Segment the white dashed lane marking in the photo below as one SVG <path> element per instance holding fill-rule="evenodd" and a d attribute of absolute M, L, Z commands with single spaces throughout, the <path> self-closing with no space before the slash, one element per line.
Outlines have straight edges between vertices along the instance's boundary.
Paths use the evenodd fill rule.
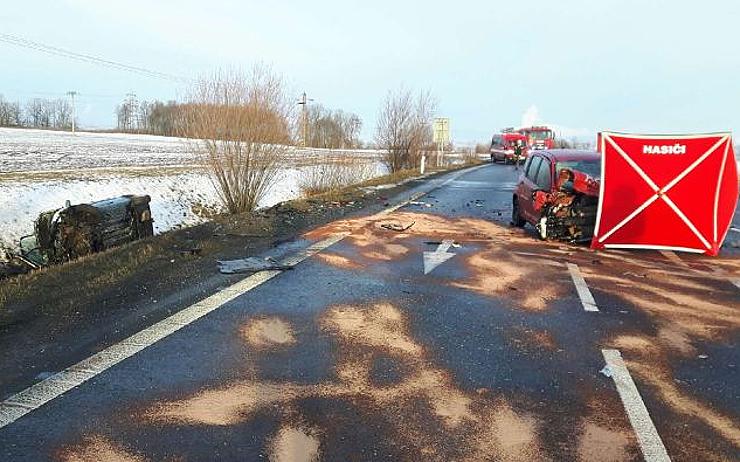
<path fill-rule="evenodd" d="M 598 312 L 599 310 L 593 297 L 577 265 L 570 263 L 566 263 L 570 274 L 575 286 L 584 310 L 591 312 Z"/>
<path fill-rule="evenodd" d="M 645 405 L 619 351 L 612 349 L 603 349 L 602 354 L 606 362 L 606 372 L 613 379 L 629 420 L 637 437 L 645 462 L 671 462 L 668 454 Z"/>

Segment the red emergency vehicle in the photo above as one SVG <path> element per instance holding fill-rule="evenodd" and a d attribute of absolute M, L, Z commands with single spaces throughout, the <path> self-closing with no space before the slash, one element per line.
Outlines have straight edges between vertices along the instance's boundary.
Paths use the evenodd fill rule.
<path fill-rule="evenodd" d="M 490 151 L 492 162 L 502 161 L 505 163 L 513 162 L 516 146 L 518 145 L 522 146 L 520 163 L 527 159 L 527 140 L 526 136 L 515 131 L 505 131 L 499 134 L 495 134 L 492 139 Z"/>
<path fill-rule="evenodd" d="M 518 132 L 525 136 L 527 140 L 527 146 L 532 150 L 536 150 L 553 149 L 555 140 L 554 132 L 546 126 L 533 126 L 531 127 L 524 127 L 519 129 Z"/>

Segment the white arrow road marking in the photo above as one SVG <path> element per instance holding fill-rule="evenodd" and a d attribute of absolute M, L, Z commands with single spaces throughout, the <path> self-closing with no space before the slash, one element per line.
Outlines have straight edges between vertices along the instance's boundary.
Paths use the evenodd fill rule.
<path fill-rule="evenodd" d="M 608 369 L 608 374 L 614 381 L 630 422 L 636 434 L 645 462 L 670 462 L 670 459 L 645 405 L 619 351 L 611 349 L 603 349 L 602 353 Z"/>
<path fill-rule="evenodd" d="M 117 364 L 174 333 L 243 294 L 263 284 L 284 272 L 282 269 L 258 272 L 180 311 L 118 343 L 112 345 L 66 369 L 51 376 L 31 386 L 0 402 L 0 428 L 4 427 L 109 369 Z M 339 233 L 315 244 L 281 261 L 281 265 L 294 266 L 345 238 L 351 233 Z M 374 218 L 385 216 L 432 191 L 445 186 L 460 176 L 484 167 L 478 166 L 453 173 L 443 179 L 433 180 L 430 190 L 416 194 L 410 199 L 378 212 Z M 453 244 L 451 240 L 446 250 Z"/>
<path fill-rule="evenodd" d="M 424 252 L 423 257 L 424 274 L 428 274 L 443 263 L 456 255 L 456 254 L 447 251 L 453 244 L 453 240 L 444 240 L 434 252 Z"/>

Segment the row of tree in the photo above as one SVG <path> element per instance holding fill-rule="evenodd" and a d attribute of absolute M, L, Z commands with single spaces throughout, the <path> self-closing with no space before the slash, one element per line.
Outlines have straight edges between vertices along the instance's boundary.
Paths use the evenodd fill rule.
<path fill-rule="evenodd" d="M 65 130 L 71 128 L 72 124 L 73 112 L 71 103 L 66 99 L 53 99 L 35 98 L 30 100 L 23 106 L 18 102 L 14 102 L 6 101 L 0 94 L 0 126 L 5 127 L 18 127 L 41 128 Z"/>
<path fill-rule="evenodd" d="M 118 130 L 126 132 L 142 133 L 166 136 L 180 136 L 183 130 L 182 121 L 183 105 L 174 101 L 164 102 L 156 100 L 152 102 L 146 101 L 139 102 L 134 98 L 129 97 L 116 107 L 117 126 Z"/>
<path fill-rule="evenodd" d="M 182 135 L 189 139 L 194 151 L 200 153 L 218 194 L 226 208 L 232 213 L 248 212 L 254 209 L 271 186 L 288 160 L 289 144 L 294 143 L 296 128 L 305 133 L 307 144 L 332 148 L 352 147 L 357 144 L 361 122 L 356 115 L 314 106 L 305 116 L 301 114 L 298 119 L 304 122 L 296 124 L 296 103 L 286 92 L 283 79 L 264 68 L 256 68 L 249 74 L 219 72 L 195 85 L 184 104 L 172 105 L 177 126 L 182 128 Z M 422 154 L 432 146 L 432 118 L 436 103 L 429 92 L 416 94 L 409 90 L 402 89 L 388 94 L 379 114 L 376 138 L 377 147 L 384 150 L 384 161 L 391 172 L 407 169 L 418 168 Z"/>
<path fill-rule="evenodd" d="M 308 107 L 305 121 L 306 127 L 303 132 L 306 139 L 306 145 L 311 147 L 337 149 L 346 149 L 357 148 L 361 143 L 359 138 L 362 122 L 358 115 L 340 110 L 330 110 L 319 104 Z"/>
<path fill-rule="evenodd" d="M 347 149 L 356 148 L 361 145 L 360 136 L 362 121 L 358 115 L 340 110 L 330 110 L 319 104 L 308 107 L 305 119 L 300 115 L 290 112 L 290 126 L 299 128 L 289 142 L 294 143 L 306 136 L 306 145 L 310 147 L 336 149 Z M 125 132 L 142 133 L 166 136 L 182 136 L 185 129 L 184 118 L 188 110 L 187 104 L 197 104 L 192 102 L 187 103 L 152 101 L 138 101 L 133 97 L 129 96 L 118 105 L 116 111 L 118 130 Z M 301 118 L 300 122 L 295 122 L 294 118 Z"/>

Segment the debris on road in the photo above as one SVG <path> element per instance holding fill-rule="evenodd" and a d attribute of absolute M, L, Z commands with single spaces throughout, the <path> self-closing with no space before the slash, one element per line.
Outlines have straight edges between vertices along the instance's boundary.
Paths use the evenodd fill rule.
<path fill-rule="evenodd" d="M 625 276 L 630 276 L 638 278 L 646 278 L 649 276 L 645 273 L 642 273 L 640 274 L 629 271 L 622 274 Z"/>
<path fill-rule="evenodd" d="M 398 232 L 402 232 L 407 230 L 411 228 L 415 223 L 415 221 L 406 226 L 396 223 L 384 223 L 380 225 L 383 228 L 394 231 Z"/>
<path fill-rule="evenodd" d="M 606 365 L 599 371 L 600 373 L 608 378 L 611 378 L 613 374 L 610 366 L 608 365 Z"/>
<path fill-rule="evenodd" d="M 287 265 L 285 265 L 268 258 L 262 259 L 255 257 L 246 257 L 248 258 L 234 260 L 222 261 L 217 261 L 219 272 L 223 274 L 234 274 L 272 270 L 290 270 L 294 267 Z"/>
<path fill-rule="evenodd" d="M 434 206 L 433 205 L 423 201 L 412 201 L 408 203 L 410 205 L 428 207 L 427 208 Z"/>

